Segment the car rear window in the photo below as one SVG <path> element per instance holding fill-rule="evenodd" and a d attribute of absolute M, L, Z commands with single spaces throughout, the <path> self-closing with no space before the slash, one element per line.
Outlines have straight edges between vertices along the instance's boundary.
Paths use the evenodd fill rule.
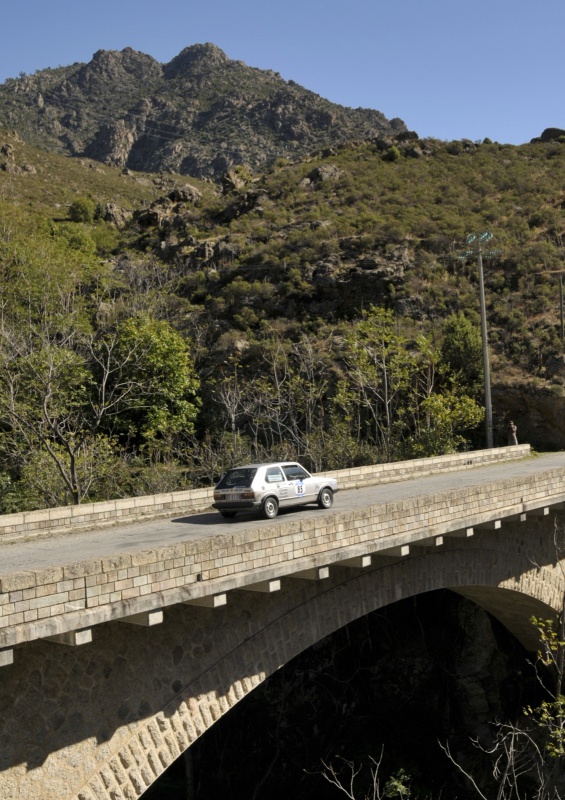
<path fill-rule="evenodd" d="M 249 488 L 257 471 L 256 468 L 237 468 L 228 471 L 217 486 L 218 489 L 233 488 L 238 487 Z"/>
<path fill-rule="evenodd" d="M 281 470 L 279 467 L 274 467 L 267 469 L 266 475 L 266 479 L 268 483 L 281 482 L 285 480 L 285 479 Z"/>

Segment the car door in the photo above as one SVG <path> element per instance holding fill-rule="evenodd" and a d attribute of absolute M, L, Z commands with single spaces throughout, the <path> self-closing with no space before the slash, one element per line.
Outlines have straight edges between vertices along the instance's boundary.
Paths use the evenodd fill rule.
<path fill-rule="evenodd" d="M 289 464 L 283 466 L 283 471 L 289 484 L 291 498 L 290 505 L 300 505 L 305 503 L 312 502 L 315 498 L 315 492 L 314 483 L 308 472 L 300 464 Z"/>

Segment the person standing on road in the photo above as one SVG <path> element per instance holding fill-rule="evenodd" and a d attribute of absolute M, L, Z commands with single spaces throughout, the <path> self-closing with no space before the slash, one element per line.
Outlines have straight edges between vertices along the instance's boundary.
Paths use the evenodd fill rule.
<path fill-rule="evenodd" d="M 507 432 L 508 434 L 508 445 L 512 446 L 513 445 L 518 445 L 517 434 L 517 426 L 511 419 L 508 424 Z"/>

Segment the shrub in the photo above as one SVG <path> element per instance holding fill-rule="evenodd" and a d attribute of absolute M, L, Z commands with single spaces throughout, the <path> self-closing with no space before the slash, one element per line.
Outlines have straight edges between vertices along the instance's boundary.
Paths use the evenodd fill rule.
<path fill-rule="evenodd" d="M 94 220 L 96 209 L 96 205 L 92 199 L 85 197 L 81 197 L 71 203 L 69 210 L 69 217 L 74 222 L 92 223 Z"/>
<path fill-rule="evenodd" d="M 386 161 L 392 162 L 396 162 L 400 160 L 401 156 L 400 150 L 394 144 L 383 154 L 382 158 Z"/>

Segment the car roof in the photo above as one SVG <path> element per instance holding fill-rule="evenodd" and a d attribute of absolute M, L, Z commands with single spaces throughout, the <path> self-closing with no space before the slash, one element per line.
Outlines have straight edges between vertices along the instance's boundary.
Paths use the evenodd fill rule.
<path fill-rule="evenodd" d="M 245 469 L 254 468 L 256 469 L 262 467 L 291 466 L 296 465 L 301 466 L 298 462 L 294 461 L 283 461 L 279 462 L 271 462 L 253 463 L 235 466 L 230 468 L 230 470 L 235 469 Z"/>

